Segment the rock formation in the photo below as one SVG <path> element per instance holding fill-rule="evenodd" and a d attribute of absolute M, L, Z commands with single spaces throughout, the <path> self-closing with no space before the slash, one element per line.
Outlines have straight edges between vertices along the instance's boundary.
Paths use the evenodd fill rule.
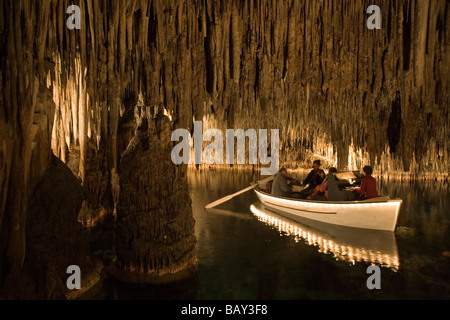
<path fill-rule="evenodd" d="M 51 164 L 35 188 L 28 202 L 26 225 L 26 254 L 22 273 L 30 276 L 32 280 L 29 282 L 37 284 L 33 291 L 26 287 L 16 293 L 19 298 L 36 298 L 61 299 L 68 295 L 75 296 L 81 292 L 68 292 L 65 281 L 61 281 L 61 275 L 69 276 L 66 272 L 68 266 L 77 265 L 82 269 L 82 289 L 89 288 L 100 279 L 101 262 L 89 254 L 88 244 L 83 238 L 81 232 L 82 227 L 77 219 L 84 196 L 82 186 L 69 169 L 57 158 L 53 156 Z M 29 296 L 23 294 L 30 290 Z"/>
<path fill-rule="evenodd" d="M 186 277 L 193 273 L 196 269 L 194 222 L 185 171 L 175 166 L 167 156 L 171 152 L 172 146 L 170 124 L 168 118 L 163 115 L 159 115 L 155 118 L 144 116 L 137 128 L 135 135 L 122 155 L 119 168 L 120 184 L 120 196 L 117 210 L 116 243 L 119 270 L 113 271 L 119 278 L 134 282 L 160 283 Z M 127 274 L 121 271 L 133 272 Z"/>
<path fill-rule="evenodd" d="M 449 169 L 449 7 L 446 0 L 404 0 L 392 2 L 339 0 L 259 1 L 65 0 L 25 1 L 0 0 L 0 83 L 0 238 L 0 286 L 20 274 L 27 256 L 27 236 L 28 202 L 36 187 L 52 164 L 52 152 L 64 162 L 77 167 L 73 170 L 79 177 L 87 194 L 82 209 L 110 213 L 120 208 L 121 190 L 121 157 L 134 135 L 133 115 L 138 105 L 159 110 L 170 117 L 170 129 L 185 128 L 192 130 L 193 120 L 203 120 L 205 128 L 280 129 L 281 162 L 295 161 L 303 165 L 313 158 L 319 158 L 342 169 L 357 168 L 370 163 L 379 174 L 448 179 Z M 382 16 L 382 30 L 368 30 L 366 8 L 371 4 L 379 4 Z M 66 24 L 68 5 L 78 5 L 81 10 L 81 29 L 69 29 Z M 158 202 L 162 226 L 173 209 Z M 178 170 L 170 169 L 173 173 L 167 187 L 178 181 Z M 139 270 L 143 264 L 136 261 L 133 266 Z M 153 193 L 157 191 L 156 183 L 150 187 Z"/>

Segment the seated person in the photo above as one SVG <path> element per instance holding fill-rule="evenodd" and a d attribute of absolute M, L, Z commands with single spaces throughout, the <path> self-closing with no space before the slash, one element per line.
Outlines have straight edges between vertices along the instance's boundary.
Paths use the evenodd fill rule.
<path fill-rule="evenodd" d="M 353 201 L 355 200 L 355 196 L 353 192 L 351 191 L 344 190 L 340 190 L 337 183 L 336 178 L 333 173 L 329 173 L 327 177 L 328 181 L 327 188 L 328 186 L 328 200 L 331 201 Z"/>
<path fill-rule="evenodd" d="M 321 186 L 321 190 L 325 195 L 317 195 L 313 197 L 313 200 L 317 200 L 326 201 L 326 200 L 333 201 L 352 201 L 356 199 L 352 191 L 340 190 L 337 183 L 335 175 L 334 174 L 338 171 L 334 168 L 330 168 L 329 173 L 327 176 L 326 180 Z"/>
<path fill-rule="evenodd" d="M 379 196 L 377 190 L 376 185 L 376 181 L 374 177 L 372 177 L 373 169 L 369 166 L 365 166 L 363 169 L 364 175 L 365 173 L 364 177 L 361 182 L 361 186 L 360 187 L 356 187 L 351 189 L 353 191 L 357 194 L 360 195 L 360 200 L 375 198 Z"/>
<path fill-rule="evenodd" d="M 313 193 L 309 196 L 306 198 L 309 200 L 311 200 L 313 195 L 323 194 L 323 191 L 321 191 L 321 187 L 324 182 L 326 174 L 325 174 L 324 170 L 320 169 L 318 173 L 317 180 L 317 182 L 322 181 L 322 183 L 318 184 L 315 188 Z"/>
<path fill-rule="evenodd" d="M 292 185 L 288 184 L 288 181 L 292 181 L 293 179 L 287 176 L 287 169 L 284 167 L 282 167 L 277 174 L 275 180 L 273 181 L 272 188 L 272 195 L 279 196 L 287 197 L 291 197 L 292 191 Z"/>
<path fill-rule="evenodd" d="M 328 200 L 328 178 L 325 178 L 324 180 L 319 187 L 319 192 L 316 194 L 311 196 L 312 201 L 313 200 L 317 200 L 324 201 Z M 333 167 L 332 166 L 329 170 L 329 174 L 333 174 L 337 172 L 337 169 Z"/>
<path fill-rule="evenodd" d="M 310 195 L 314 192 L 315 188 L 321 184 L 323 180 L 319 174 L 321 164 L 320 160 L 314 160 L 313 164 L 313 168 L 303 182 L 302 186 L 304 186 L 308 185 L 309 186 L 300 192 L 300 197 L 305 198 Z"/>

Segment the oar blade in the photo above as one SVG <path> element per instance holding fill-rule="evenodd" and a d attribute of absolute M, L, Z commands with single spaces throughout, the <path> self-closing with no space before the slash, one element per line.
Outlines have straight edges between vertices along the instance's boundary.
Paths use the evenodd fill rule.
<path fill-rule="evenodd" d="M 273 180 L 275 178 L 272 176 L 268 178 L 267 178 L 256 183 L 242 190 L 230 195 L 224 197 L 209 204 L 205 206 L 205 209 L 209 209 L 217 206 L 239 195 L 255 188 L 259 185 L 262 185 L 269 182 Z"/>

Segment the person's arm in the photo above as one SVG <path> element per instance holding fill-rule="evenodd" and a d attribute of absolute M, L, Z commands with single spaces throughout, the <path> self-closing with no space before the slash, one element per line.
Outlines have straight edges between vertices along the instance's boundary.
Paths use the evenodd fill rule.
<path fill-rule="evenodd" d="M 320 186 L 320 192 L 323 193 L 327 190 L 328 181 L 326 178 L 324 181 Z"/>
<path fill-rule="evenodd" d="M 287 179 L 283 179 L 285 180 L 281 181 L 280 185 L 280 189 L 284 192 L 289 192 L 291 191 L 291 187 L 287 184 Z"/>
<path fill-rule="evenodd" d="M 366 189 L 366 181 L 364 178 L 361 183 L 361 187 L 356 187 L 355 190 L 356 193 L 361 194 L 365 193 Z"/>
<path fill-rule="evenodd" d="M 303 185 L 309 184 L 311 179 L 312 179 L 313 175 L 314 175 L 314 171 L 311 171 L 308 175 L 303 182 Z"/>

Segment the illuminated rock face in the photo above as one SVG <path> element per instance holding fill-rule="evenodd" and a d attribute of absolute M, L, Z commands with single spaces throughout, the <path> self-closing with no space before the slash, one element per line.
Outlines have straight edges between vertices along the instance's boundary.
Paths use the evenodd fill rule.
<path fill-rule="evenodd" d="M 53 143 L 55 153 L 63 156 L 66 144 L 80 143 L 80 176 L 86 175 L 87 149 L 103 143 L 107 145 L 109 176 L 121 160 L 116 141 L 121 139 L 118 124 L 122 116 L 142 94 L 143 105 L 164 107 L 173 115 L 173 128 L 193 128 L 193 119 L 202 120 L 207 129 L 248 128 L 280 129 L 282 162 L 296 161 L 303 165 L 316 157 L 341 169 L 356 169 L 370 163 L 377 174 L 446 177 L 449 171 L 448 120 L 449 91 L 448 70 L 448 8 L 445 1 L 406 1 L 381 5 L 382 29 L 369 30 L 366 25 L 369 16 L 365 3 L 352 1 L 268 1 L 184 2 L 180 5 L 157 1 L 112 2 L 107 8 L 102 2 L 86 7 L 80 6 L 90 26 L 74 32 L 66 30 L 62 39 L 80 56 L 69 74 L 63 73 L 57 94 L 59 103 Z M 62 69 L 74 63 L 66 51 L 58 50 L 62 56 Z M 91 191 L 103 190 L 93 181 Z"/>
<path fill-rule="evenodd" d="M 0 248 L 3 262 L 0 266 L 0 280 L 13 274 L 19 274 L 25 258 L 25 226 L 28 198 L 50 165 L 52 152 L 66 163 L 76 163 L 76 169 L 88 196 L 82 208 L 110 212 L 119 207 L 121 157 L 133 135 L 126 117 L 133 114 L 136 106 L 164 109 L 172 116 L 171 129 L 182 128 L 192 129 L 193 119 L 202 120 L 207 128 L 249 128 L 280 129 L 281 161 L 298 161 L 301 165 L 316 157 L 342 169 L 371 164 L 377 173 L 437 177 L 447 177 L 449 170 L 449 93 L 448 7 L 445 0 L 427 1 L 405 0 L 381 4 L 382 29 L 369 30 L 366 26 L 366 3 L 355 1 L 180 1 L 70 1 L 48 0 L 37 2 L 2 1 L 0 13 L 1 46 L 0 133 Z M 66 27 L 67 7 L 73 4 L 80 6 L 82 17 L 81 30 L 70 30 Z M 71 152 L 79 149 L 79 157 Z"/>

